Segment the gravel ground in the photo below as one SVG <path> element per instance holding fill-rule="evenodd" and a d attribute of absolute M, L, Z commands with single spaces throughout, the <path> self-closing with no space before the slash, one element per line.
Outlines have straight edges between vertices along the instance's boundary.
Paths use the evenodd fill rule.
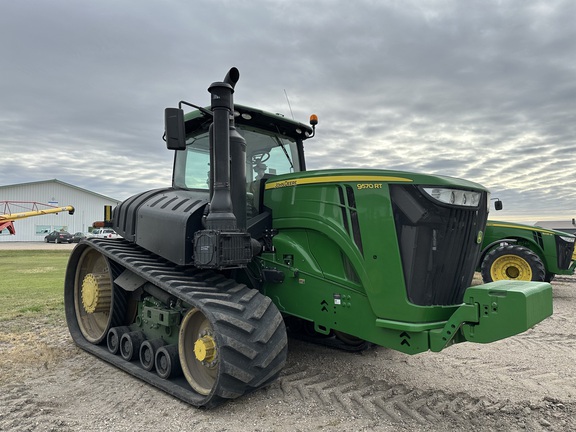
<path fill-rule="evenodd" d="M 0 250 L 68 250 L 66 249 L 72 250 L 76 245 L 76 243 L 69 244 L 67 243 L 59 243 L 59 244 L 40 242 L 14 242 L 0 241 Z"/>
<path fill-rule="evenodd" d="M 487 345 L 464 343 L 453 346 L 439 353 L 426 353 L 410 356 L 383 348 L 374 348 L 361 353 L 351 354 L 290 339 L 288 363 L 279 380 L 270 386 L 210 411 L 193 408 L 76 348 L 64 322 L 50 323 L 40 320 L 25 324 L 32 329 L 22 333 L 20 321 L 3 322 L 0 337 L 0 430 L 13 431 L 126 431 L 155 429 L 209 431 L 414 431 L 448 431 L 465 430 L 488 431 L 576 431 L 576 315 L 574 309 L 576 298 L 576 277 L 556 277 L 552 284 L 554 292 L 554 315 L 523 334 Z M 35 245 L 63 249 L 72 245 Z M 0 249 L 6 248 L 6 243 L 0 243 Z"/>

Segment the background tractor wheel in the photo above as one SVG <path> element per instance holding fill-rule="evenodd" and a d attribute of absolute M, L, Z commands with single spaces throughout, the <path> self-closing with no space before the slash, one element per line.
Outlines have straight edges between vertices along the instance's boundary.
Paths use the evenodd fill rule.
<path fill-rule="evenodd" d="M 546 276 L 545 268 L 543 263 L 539 256 L 529 249 L 523 246 L 507 244 L 497 247 L 488 253 L 484 259 L 481 266 L 481 272 L 484 283 L 502 280 L 544 281 Z"/>

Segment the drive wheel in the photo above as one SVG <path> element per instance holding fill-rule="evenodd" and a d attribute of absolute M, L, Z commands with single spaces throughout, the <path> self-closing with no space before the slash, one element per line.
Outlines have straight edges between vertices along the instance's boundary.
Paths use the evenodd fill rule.
<path fill-rule="evenodd" d="M 214 329 L 206 317 L 200 310 L 193 308 L 186 315 L 181 325 L 179 336 L 179 350 L 183 372 L 188 382 L 194 390 L 203 395 L 209 395 L 216 382 L 220 366 L 219 361 L 219 352 L 220 348 L 217 343 Z"/>
<path fill-rule="evenodd" d="M 113 314 L 113 285 L 108 260 L 97 250 L 90 248 L 86 248 L 79 257 L 74 279 L 73 296 L 75 315 L 79 329 L 85 338 L 92 343 L 100 343 L 106 336 L 111 326 Z"/>
<path fill-rule="evenodd" d="M 238 285 L 229 287 L 237 291 L 227 300 L 199 299 L 185 314 L 180 327 L 178 345 L 178 354 L 183 374 L 191 387 L 201 398 L 199 406 L 215 406 L 225 399 L 232 399 L 266 385 L 276 379 L 285 363 L 287 354 L 287 338 L 285 325 L 280 313 L 272 301 L 255 290 Z"/>
<path fill-rule="evenodd" d="M 488 253 L 482 262 L 481 269 L 482 278 L 485 283 L 502 280 L 539 281 L 544 281 L 546 274 L 544 265 L 538 255 L 526 247 L 508 244 L 497 247 Z"/>

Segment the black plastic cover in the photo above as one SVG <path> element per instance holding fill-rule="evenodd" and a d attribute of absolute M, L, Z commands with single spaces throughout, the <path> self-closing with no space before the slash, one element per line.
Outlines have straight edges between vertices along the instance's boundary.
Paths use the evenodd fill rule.
<path fill-rule="evenodd" d="M 216 230 L 203 230 L 195 233 L 194 239 L 195 251 L 195 266 L 201 268 L 221 269 L 228 268 L 236 268 L 245 267 L 252 259 L 252 243 L 250 234 L 243 232 L 227 232 Z"/>
<path fill-rule="evenodd" d="M 168 188 L 147 192 L 128 199 L 115 208 L 114 217 L 115 230 L 124 238 L 174 263 L 181 265 L 188 265 L 193 263 L 193 238 L 195 232 L 202 229 L 202 216 L 209 197 L 208 191 L 186 190 Z"/>

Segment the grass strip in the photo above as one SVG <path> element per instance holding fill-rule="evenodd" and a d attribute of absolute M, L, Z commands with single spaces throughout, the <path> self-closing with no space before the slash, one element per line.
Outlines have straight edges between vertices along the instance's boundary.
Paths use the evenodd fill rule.
<path fill-rule="evenodd" d="M 63 298 L 65 270 L 71 251 L 67 250 L 60 251 L 54 250 L 6 250 L 0 252 L 0 323 L 18 318 L 33 318 L 40 317 L 61 320 L 64 316 L 64 307 Z"/>

